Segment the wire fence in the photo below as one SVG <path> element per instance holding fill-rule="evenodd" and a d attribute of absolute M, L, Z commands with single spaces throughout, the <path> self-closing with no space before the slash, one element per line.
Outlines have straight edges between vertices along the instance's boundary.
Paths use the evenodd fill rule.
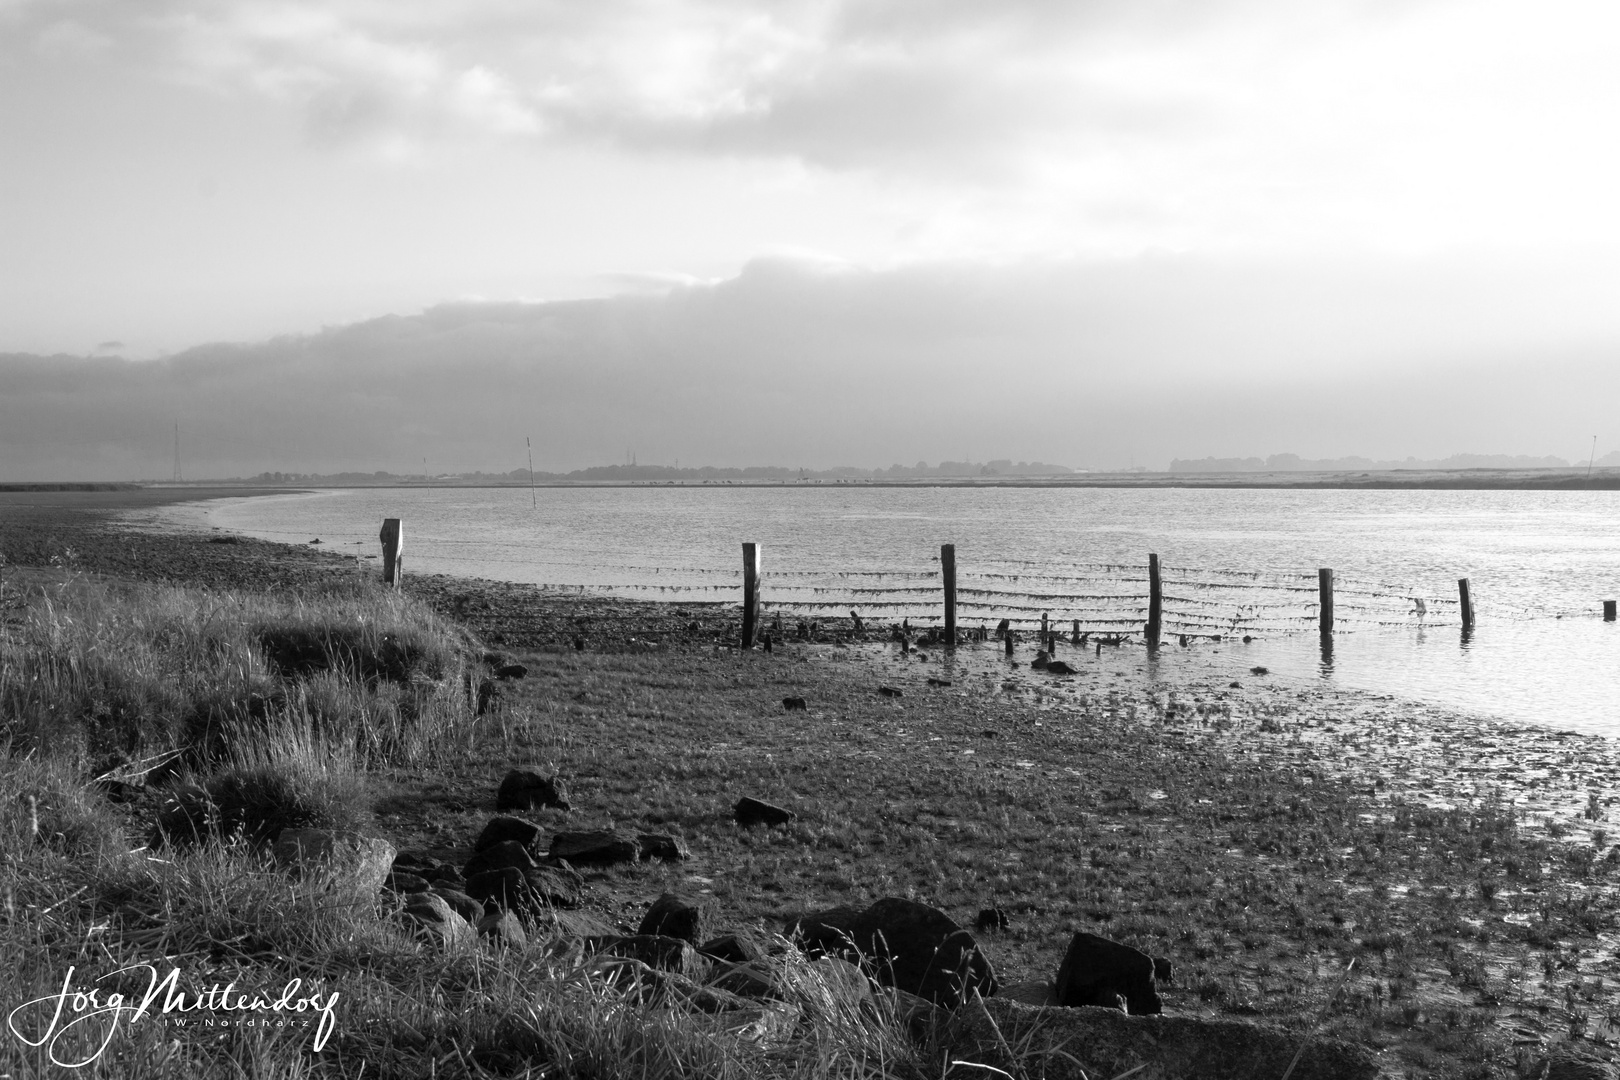
<path fill-rule="evenodd" d="M 1324 596 L 1331 605 L 1331 630 L 1338 633 L 1377 628 L 1468 626 L 1473 614 L 1456 579 L 1402 581 L 1335 573 L 1325 595 L 1319 570 L 1240 570 L 1160 564 L 1159 569 L 1159 629 L 1164 636 L 1211 639 L 1246 635 L 1273 636 L 1321 629 Z M 1051 632 L 1115 637 L 1141 635 L 1152 614 L 1153 596 L 1149 563 L 1053 561 L 997 557 L 981 566 L 954 566 L 954 600 L 958 630 L 994 626 L 1004 620 L 1012 628 L 1047 627 Z M 547 590 L 632 596 L 675 603 L 742 604 L 745 570 L 697 555 L 667 560 L 638 545 L 587 551 L 537 548 L 534 543 L 411 534 L 405 546 L 415 572 L 486 565 L 524 568 L 519 578 Z M 943 626 L 946 584 L 938 554 L 930 553 L 923 565 L 897 569 L 790 566 L 761 571 L 756 585 L 761 618 L 829 619 L 856 615 L 867 623 L 907 623 L 923 628 Z M 1562 617 L 1569 613 L 1515 608 L 1496 599 L 1489 610 L 1493 621 Z M 337 539 L 326 546 L 353 554 L 357 561 L 376 558 L 377 539 Z M 584 571 L 597 578 L 593 583 L 536 580 Z"/>

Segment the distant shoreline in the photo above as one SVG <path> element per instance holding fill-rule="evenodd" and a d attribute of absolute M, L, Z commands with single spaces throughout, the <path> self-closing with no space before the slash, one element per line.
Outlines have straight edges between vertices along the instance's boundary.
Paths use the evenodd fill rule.
<path fill-rule="evenodd" d="M 534 488 L 884 488 L 895 487 L 1303 489 L 1346 490 L 1620 490 L 1620 468 L 1572 469 L 1537 469 L 1399 470 L 1356 472 L 1165 473 L 1091 473 L 1041 477 L 935 477 L 828 479 L 723 479 L 717 480 L 535 481 Z M 260 484 L 226 481 L 201 481 L 194 483 L 50 484 L 0 484 L 0 492 L 69 495 L 81 493 L 122 493 L 140 503 L 278 494 L 320 490 L 376 488 L 527 489 L 528 483 L 455 482 L 446 480 L 384 483 L 328 483 L 314 480 Z"/>

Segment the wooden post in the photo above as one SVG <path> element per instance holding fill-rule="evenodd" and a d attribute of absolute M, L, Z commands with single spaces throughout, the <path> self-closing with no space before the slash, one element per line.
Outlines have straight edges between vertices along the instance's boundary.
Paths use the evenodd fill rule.
<path fill-rule="evenodd" d="M 749 649 L 753 648 L 758 619 L 759 593 L 760 553 L 757 544 L 745 542 L 742 546 L 743 552 L 743 602 L 741 648 Z"/>
<path fill-rule="evenodd" d="M 1159 557 L 1157 554 L 1149 554 L 1149 583 L 1150 591 L 1148 619 L 1145 629 L 1146 644 L 1150 650 L 1158 650 L 1160 641 L 1162 614 L 1162 590 Z"/>
<path fill-rule="evenodd" d="M 1050 637 L 1049 630 L 1048 613 L 1043 611 L 1041 619 L 1040 639 L 1044 646 Z"/>
<path fill-rule="evenodd" d="M 1603 615 L 1604 621 L 1613 622 L 1617 620 L 1617 602 L 1614 600 L 1607 600 L 1603 602 Z"/>
<path fill-rule="evenodd" d="M 403 576 L 402 559 L 403 540 L 401 518 L 385 518 L 379 536 L 382 545 L 383 563 L 383 580 L 385 584 L 394 587 L 399 587 Z"/>
<path fill-rule="evenodd" d="M 1079 620 L 1075 618 L 1072 622 L 1072 635 L 1071 640 L 1073 645 L 1077 647 L 1081 644 L 1080 636 L 1081 634 Z"/>
<path fill-rule="evenodd" d="M 1319 568 L 1319 630 L 1322 637 L 1330 637 L 1334 632 L 1334 578 L 1332 568 Z"/>
<path fill-rule="evenodd" d="M 1474 625 L 1474 611 L 1472 603 L 1469 579 L 1465 577 L 1458 580 L 1459 596 L 1462 624 L 1463 630 L 1472 630 Z"/>
<path fill-rule="evenodd" d="M 944 597 L 944 629 L 947 648 L 954 648 L 957 641 L 956 601 L 956 568 L 954 544 L 944 544 L 941 548 L 941 560 Z"/>

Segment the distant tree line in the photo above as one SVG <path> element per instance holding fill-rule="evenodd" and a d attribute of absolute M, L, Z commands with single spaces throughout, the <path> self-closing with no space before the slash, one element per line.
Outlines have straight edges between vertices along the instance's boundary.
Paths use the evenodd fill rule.
<path fill-rule="evenodd" d="M 1180 459 L 1173 459 L 1168 470 L 1173 473 L 1222 473 L 1311 471 L 1338 472 L 1364 472 L 1406 469 L 1411 470 L 1512 469 L 1567 468 L 1575 464 L 1556 456 L 1457 454 L 1441 459 L 1420 459 L 1412 456 L 1401 460 L 1378 460 L 1357 456 L 1325 459 L 1306 459 L 1290 452 L 1267 457 Z M 1595 463 L 1599 465 L 1620 465 L 1620 451 L 1608 453 Z"/>

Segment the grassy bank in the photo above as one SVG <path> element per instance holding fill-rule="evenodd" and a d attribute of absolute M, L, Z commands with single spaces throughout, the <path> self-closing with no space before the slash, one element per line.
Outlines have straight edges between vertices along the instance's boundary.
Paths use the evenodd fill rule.
<path fill-rule="evenodd" d="M 1620 1026 L 1613 997 L 1617 863 L 1609 785 L 1564 810 L 1528 815 L 1519 796 L 1527 783 L 1585 794 L 1596 744 L 1557 744 L 1556 775 L 1462 783 L 1478 765 L 1466 732 L 1452 741 L 1359 699 L 1309 696 L 1271 685 L 1092 683 L 1061 699 L 970 649 L 951 670 L 874 647 L 786 646 L 770 656 L 646 641 L 592 642 L 592 651 L 514 652 L 529 672 L 477 715 L 484 645 L 425 605 L 342 575 L 277 595 L 113 582 L 56 572 L 32 576 L 26 597 L 8 585 L 0 695 L 0 887 L 4 887 L 6 1007 L 55 994 L 72 965 L 79 985 L 128 965 L 181 966 L 188 984 L 278 990 L 294 979 L 341 994 L 329 1043 L 314 1054 L 308 1032 L 235 1028 L 215 1034 L 125 1024 L 83 1076 L 329 1076 L 510 1076 L 978 1076 L 908 1038 L 895 1016 L 856 1015 L 816 969 L 789 952 L 777 959 L 788 1025 L 707 1013 L 677 997 L 627 998 L 616 972 L 546 948 L 447 955 L 407 933 L 394 898 L 360 904 L 271 867 L 260 842 L 285 825 L 325 825 L 385 837 L 399 849 L 461 862 L 494 809 L 495 787 L 509 766 L 533 766 L 566 779 L 574 810 L 536 812 L 544 830 L 627 827 L 679 834 L 695 858 L 587 872 L 587 914 L 608 928 L 634 927 L 651 899 L 672 890 L 705 902 L 714 927 L 769 937 L 794 913 L 897 895 L 926 901 L 968 925 L 980 908 L 1001 907 L 1010 926 L 979 936 L 1004 983 L 1052 977 L 1070 932 L 1089 929 L 1172 960 L 1177 977 L 1162 990 L 1169 1013 L 1248 1017 L 1380 1048 L 1391 1075 L 1530 1077 L 1554 1048 L 1609 1053 Z M 206 842 L 183 845 L 151 833 L 171 793 L 187 784 L 209 790 L 221 811 Z M 740 795 L 764 797 L 799 813 L 784 829 L 740 830 L 729 813 Z M 8 1033 L 0 1037 L 0 1074 L 49 1075 L 47 1058 Z M 1522 760 L 1538 736 L 1493 730 L 1497 751 Z M 138 993 L 149 976 L 139 967 L 108 982 Z"/>

